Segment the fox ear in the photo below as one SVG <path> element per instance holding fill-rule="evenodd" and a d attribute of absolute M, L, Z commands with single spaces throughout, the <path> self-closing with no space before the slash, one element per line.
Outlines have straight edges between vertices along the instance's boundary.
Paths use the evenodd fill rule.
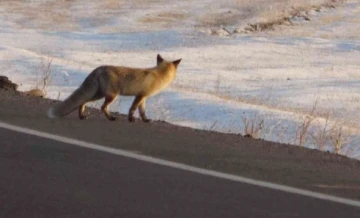
<path fill-rule="evenodd" d="M 173 61 L 173 64 L 177 67 L 181 61 L 183 59 L 179 59 L 175 61 Z"/>
<path fill-rule="evenodd" d="M 157 65 L 163 62 L 164 60 L 159 53 L 157 56 Z"/>

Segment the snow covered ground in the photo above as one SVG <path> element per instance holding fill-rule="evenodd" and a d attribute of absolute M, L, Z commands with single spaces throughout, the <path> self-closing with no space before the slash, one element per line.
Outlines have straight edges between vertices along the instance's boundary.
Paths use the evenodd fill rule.
<path fill-rule="evenodd" d="M 209 0 L 183 1 L 117 1 L 113 0 L 95 1 L 64 1 L 37 0 L 33 1 L 0 1 L 0 59 L 1 73 L 22 86 L 18 89 L 23 91 L 34 88 L 41 78 L 47 63 L 51 60 L 52 82 L 48 88 L 47 97 L 61 100 L 68 96 L 83 80 L 92 69 L 103 64 L 112 64 L 139 67 L 154 66 L 157 52 L 167 59 L 183 58 L 176 79 L 171 87 L 148 100 L 147 107 L 148 117 L 180 125 L 216 131 L 247 134 L 273 141 L 303 145 L 307 147 L 338 152 L 349 157 L 360 159 L 360 79 L 360 0 L 351 0 L 335 8 L 324 7 L 311 9 L 310 4 L 319 5 L 327 0 L 303 1 L 301 7 L 307 9 L 306 19 L 296 16 L 289 19 L 294 25 L 275 26 L 273 31 L 211 35 L 216 30 L 243 28 L 248 24 L 279 16 L 298 1 L 263 0 L 247 1 L 228 0 L 224 1 Z M 126 114 L 132 101 L 132 97 L 119 97 L 118 101 L 112 104 L 111 110 Z M 100 107 L 102 100 L 89 105 Z"/>

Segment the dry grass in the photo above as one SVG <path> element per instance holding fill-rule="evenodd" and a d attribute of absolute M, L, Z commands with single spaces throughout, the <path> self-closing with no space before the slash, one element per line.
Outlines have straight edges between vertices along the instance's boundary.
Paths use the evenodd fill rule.
<path fill-rule="evenodd" d="M 53 77 L 51 66 L 52 64 L 52 57 L 48 56 L 46 57 L 41 57 L 41 63 L 40 61 L 39 71 L 36 71 L 36 79 L 37 83 L 35 88 L 41 90 L 46 96 L 48 86 L 51 84 Z"/>
<path fill-rule="evenodd" d="M 340 154 L 341 150 L 344 145 L 344 138 L 346 141 L 347 137 L 347 136 L 342 126 L 338 127 L 336 127 L 331 130 L 330 135 L 330 139 L 331 145 L 333 146 L 335 154 Z"/>
<path fill-rule="evenodd" d="M 294 113 L 294 115 L 300 115 L 304 117 L 302 122 L 299 122 L 299 126 L 295 130 L 295 135 L 294 139 L 291 143 L 303 146 L 313 146 L 320 150 L 324 150 L 328 148 L 333 152 L 339 154 L 344 154 L 350 143 L 349 139 L 351 136 L 350 130 L 356 129 L 356 127 L 350 127 L 346 121 L 336 121 L 332 115 L 331 111 L 325 109 L 321 109 L 319 99 L 316 100 L 310 108 L 286 108 L 276 105 L 277 100 L 272 97 L 272 87 L 269 87 L 269 89 L 261 95 L 255 96 L 247 96 L 231 95 L 231 93 L 226 93 L 226 87 L 222 84 L 226 84 L 225 78 L 218 73 L 216 76 L 212 75 L 212 79 L 202 81 L 207 84 L 213 84 L 213 86 L 198 86 L 198 81 L 184 81 L 178 80 L 171 86 L 177 89 L 202 93 L 210 94 L 224 100 L 245 103 L 252 105 L 267 107 L 270 109 L 277 109 L 281 111 Z M 255 115 L 241 115 L 242 122 L 239 126 L 242 134 L 248 137 L 259 138 L 263 135 L 263 130 L 267 129 L 271 132 L 266 133 L 267 135 L 272 134 L 272 127 L 266 127 L 265 117 L 261 117 L 257 112 Z M 212 130 L 217 124 L 216 120 L 208 129 Z M 276 125 L 277 127 L 281 127 L 283 121 L 279 121 Z M 289 139 L 288 141 L 284 141 L 284 143 L 290 143 Z M 354 99 L 356 102 L 358 99 Z M 286 123 L 284 127 L 286 129 Z"/>
<path fill-rule="evenodd" d="M 306 116 L 305 120 L 302 123 L 299 127 L 296 133 L 299 140 L 299 144 L 300 146 L 304 146 L 305 145 L 308 134 L 309 129 L 311 124 L 314 120 L 315 118 L 311 116 Z"/>
<path fill-rule="evenodd" d="M 260 114 L 256 113 L 254 115 L 249 117 L 243 116 L 242 117 L 243 125 L 244 129 L 243 130 L 243 134 L 245 137 L 249 137 L 257 139 L 261 137 L 262 131 L 264 128 L 264 118 L 258 115 Z"/>
<path fill-rule="evenodd" d="M 331 116 L 329 112 L 328 115 L 326 119 L 320 124 L 318 124 L 311 134 L 311 136 L 317 148 L 321 150 L 325 150 L 325 147 L 328 146 L 332 149 L 334 153 L 339 154 L 341 154 L 342 149 L 348 144 L 349 144 L 349 140 L 351 135 L 351 131 L 348 127 L 344 127 L 346 126 L 344 122 L 342 122 L 330 121 Z"/>
<path fill-rule="evenodd" d="M 299 145 L 304 146 L 307 142 L 307 137 L 310 136 L 312 140 L 311 142 L 308 142 L 318 149 L 321 150 L 330 150 L 337 154 L 343 154 L 342 150 L 350 144 L 350 140 L 352 128 L 347 126 L 345 122 L 334 121 L 332 118 L 332 115 L 330 111 L 324 114 L 321 118 L 315 115 L 315 111 L 317 108 L 317 101 L 316 101 L 310 111 L 308 115 L 299 128 L 297 132 L 297 137 L 299 140 Z"/>
<path fill-rule="evenodd" d="M 330 124 L 329 123 L 330 113 L 329 113 L 326 118 L 324 123 L 323 124 L 318 126 L 310 133 L 309 134 L 314 142 L 318 149 L 323 150 L 324 150 L 325 146 L 329 144 L 329 140 L 330 140 L 329 134 L 331 130 L 329 127 Z"/>

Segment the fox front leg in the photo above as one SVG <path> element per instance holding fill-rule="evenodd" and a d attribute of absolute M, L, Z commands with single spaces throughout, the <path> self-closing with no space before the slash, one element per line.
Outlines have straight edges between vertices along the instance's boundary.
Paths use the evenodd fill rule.
<path fill-rule="evenodd" d="M 151 120 L 146 117 L 145 110 L 145 98 L 140 104 L 138 108 L 139 110 L 140 117 L 142 118 L 143 122 L 147 123 L 151 121 Z"/>

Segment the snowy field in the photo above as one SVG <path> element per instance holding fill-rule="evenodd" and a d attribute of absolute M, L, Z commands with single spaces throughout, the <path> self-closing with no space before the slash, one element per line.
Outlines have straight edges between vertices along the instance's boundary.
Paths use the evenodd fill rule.
<path fill-rule="evenodd" d="M 249 134 L 256 138 L 297 145 L 339 153 L 353 158 L 360 159 L 360 32 L 360 0 L 349 0 L 334 7 L 331 0 L 253 0 L 226 0 L 144 1 L 140 0 L 128 1 L 103 0 L 99 1 L 63 0 L 59 1 L 41 0 L 18 1 L 0 1 L 0 57 L 1 75 L 6 75 L 14 82 L 20 84 L 19 90 L 24 91 L 41 86 L 41 79 L 50 66 L 52 82 L 46 88 L 48 98 L 64 100 L 80 84 L 93 68 L 103 64 L 124 65 L 134 67 L 152 67 L 156 61 L 156 54 L 160 53 L 166 60 L 182 58 L 175 81 L 169 88 L 148 100 L 147 105 L 147 117 L 180 125 L 229 133 Z M 133 97 L 120 97 L 110 106 L 111 110 L 126 114 Z M 277 23 L 280 19 L 281 23 L 263 31 L 256 31 L 256 23 Z M 89 106 L 100 107 L 102 101 L 89 104 Z"/>

